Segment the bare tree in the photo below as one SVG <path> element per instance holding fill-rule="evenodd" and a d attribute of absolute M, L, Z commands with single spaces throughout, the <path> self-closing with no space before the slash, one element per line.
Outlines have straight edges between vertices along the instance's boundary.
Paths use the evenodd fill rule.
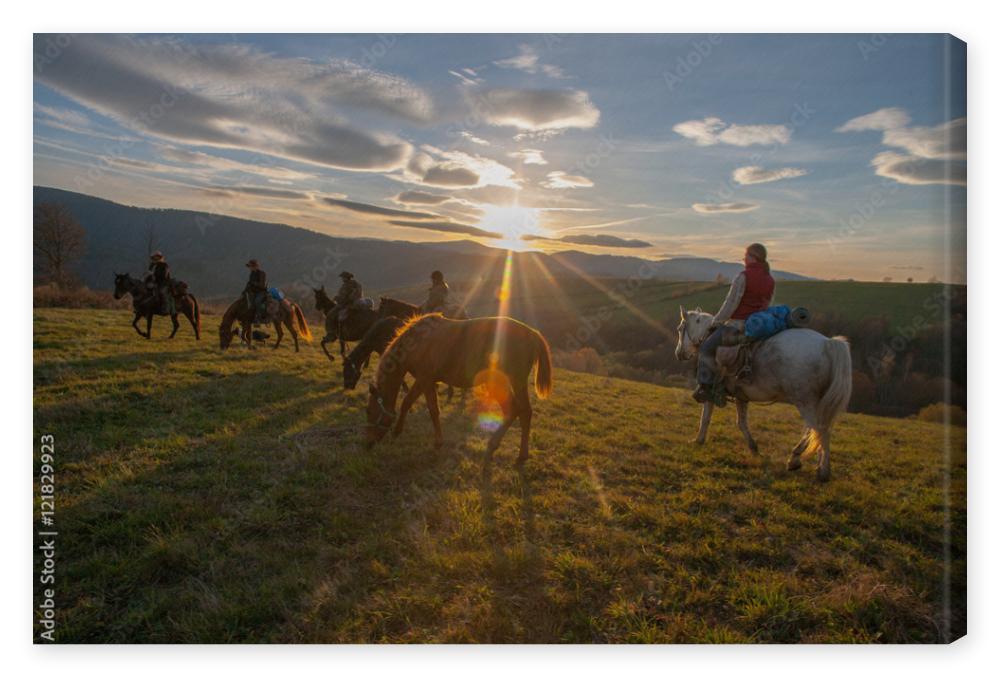
<path fill-rule="evenodd" d="M 36 260 L 41 260 L 42 264 L 41 270 L 49 281 L 60 287 L 68 285 L 74 279 L 69 267 L 81 258 L 84 252 L 86 234 L 84 230 L 64 205 L 56 203 L 39 203 L 34 209 L 33 241 Z"/>

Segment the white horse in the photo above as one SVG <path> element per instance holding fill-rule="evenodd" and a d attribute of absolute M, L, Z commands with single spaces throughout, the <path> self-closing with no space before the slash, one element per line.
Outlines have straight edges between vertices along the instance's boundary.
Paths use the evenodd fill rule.
<path fill-rule="evenodd" d="M 787 463 L 788 470 L 801 469 L 801 456 L 818 452 L 817 476 L 820 481 L 828 481 L 830 476 L 830 431 L 837 416 L 846 409 L 852 390 L 852 368 L 849 345 L 844 337 L 828 338 L 813 330 L 802 328 L 790 328 L 763 341 L 754 349 L 749 377 L 741 381 L 731 376 L 726 378 L 727 391 L 752 402 L 784 402 L 796 406 L 805 423 L 805 431 Z M 696 359 L 700 344 L 708 337 L 712 316 L 699 310 L 686 311 L 681 306 L 676 355 L 680 361 Z M 757 454 L 757 445 L 750 433 L 747 422 L 747 401 L 736 399 L 738 425 L 752 453 Z M 704 402 L 697 442 L 702 445 L 706 437 L 714 403 Z"/>

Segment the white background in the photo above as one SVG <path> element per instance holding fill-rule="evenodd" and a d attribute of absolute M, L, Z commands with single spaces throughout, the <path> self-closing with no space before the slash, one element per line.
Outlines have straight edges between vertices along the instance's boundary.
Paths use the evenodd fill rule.
<path fill-rule="evenodd" d="M 1000 383 L 996 352 L 987 358 L 987 342 L 1000 347 L 996 293 L 985 292 L 990 263 L 1000 261 L 995 216 L 988 222 L 987 209 L 1000 193 L 1000 181 L 990 155 L 998 153 L 1000 50 L 991 3 L 956 0 L 889 4 L 866 1 L 731 2 L 661 3 L 619 0 L 599 4 L 504 0 L 497 2 L 432 2 L 427 0 L 347 2 L 247 1 L 228 3 L 192 0 L 108 2 L 43 0 L 5 4 L 3 27 L 3 130 L 10 145 L 2 165 L 4 241 L 0 244 L 0 318 L 5 324 L 0 345 L 2 362 L 4 470 L 2 508 L 2 666 L 8 682 L 68 683 L 109 682 L 175 683 L 179 680 L 286 684 L 301 678 L 346 682 L 358 681 L 508 683 L 544 681 L 558 685 L 581 682 L 773 683 L 777 682 L 905 684 L 979 681 L 997 670 L 997 533 L 987 522 L 997 522 L 997 447 L 988 445 Z M 32 645 L 31 510 L 32 449 L 31 372 L 32 32 L 133 32 L 858 32 L 863 33 L 948 32 L 968 41 L 969 186 L 969 636 L 950 646 L 694 646 L 434 647 L 428 646 L 100 647 Z"/>

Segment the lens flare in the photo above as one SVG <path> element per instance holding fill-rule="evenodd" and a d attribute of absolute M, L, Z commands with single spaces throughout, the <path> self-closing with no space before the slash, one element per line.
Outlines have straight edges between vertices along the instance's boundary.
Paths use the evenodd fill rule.
<path fill-rule="evenodd" d="M 478 372 L 474 380 L 477 422 L 478 426 L 483 430 L 493 432 L 502 425 L 504 415 L 509 413 L 511 400 L 511 386 L 508 376 L 497 367 L 498 356 L 495 352 L 490 355 L 489 367 Z"/>

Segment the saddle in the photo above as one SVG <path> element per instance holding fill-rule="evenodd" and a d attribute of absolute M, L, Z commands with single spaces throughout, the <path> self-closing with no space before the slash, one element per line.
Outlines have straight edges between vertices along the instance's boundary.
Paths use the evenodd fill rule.
<path fill-rule="evenodd" d="M 748 382 L 752 377 L 752 367 L 754 354 L 762 341 L 758 339 L 750 340 L 743 338 L 737 345 L 720 346 L 715 354 L 719 372 L 715 393 L 743 401 L 747 401 L 739 387 L 740 382 Z"/>

